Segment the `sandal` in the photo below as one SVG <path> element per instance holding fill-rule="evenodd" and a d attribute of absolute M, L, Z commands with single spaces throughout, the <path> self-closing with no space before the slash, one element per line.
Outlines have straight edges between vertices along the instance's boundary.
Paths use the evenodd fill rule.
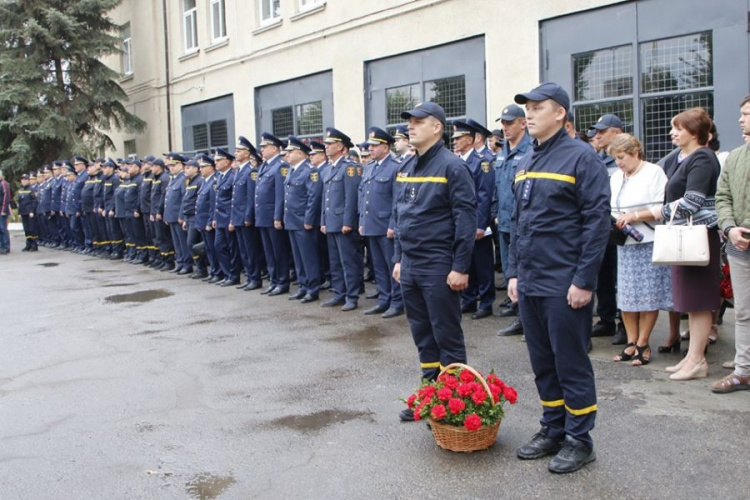
<path fill-rule="evenodd" d="M 711 332 L 708 337 L 708 343 L 712 345 L 716 343 L 718 339 L 719 333 L 717 328 L 716 325 L 712 325 L 711 328 Z"/>
<path fill-rule="evenodd" d="M 650 347 L 647 343 L 645 346 L 640 346 L 636 345 L 636 353 L 633 357 L 632 366 L 644 366 L 650 363 L 650 359 L 651 351 Z M 644 354 L 648 350 L 648 357 L 645 357 Z"/>
<path fill-rule="evenodd" d="M 685 341 L 690 339 L 690 330 L 688 329 L 683 332 L 680 335 L 681 340 Z"/>
<path fill-rule="evenodd" d="M 635 343 L 628 343 L 622 351 L 622 352 L 614 357 L 613 361 L 617 362 L 624 361 L 628 361 L 632 359 L 635 353 L 629 354 L 625 351 L 634 347 L 638 349 Z"/>

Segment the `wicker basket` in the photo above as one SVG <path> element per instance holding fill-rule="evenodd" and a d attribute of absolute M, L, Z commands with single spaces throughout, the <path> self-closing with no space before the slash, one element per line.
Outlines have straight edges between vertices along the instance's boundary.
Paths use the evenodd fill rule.
<path fill-rule="evenodd" d="M 469 452 L 482 450 L 491 447 L 496 441 L 501 421 L 489 426 L 484 425 L 475 431 L 470 431 L 464 428 L 441 423 L 431 419 L 430 426 L 436 443 L 442 448 L 450 451 L 459 452 Z M 477 371 L 467 365 L 459 363 L 453 363 L 443 369 L 441 374 L 448 370 L 456 368 L 461 368 L 470 371 L 484 387 L 494 406 L 494 399 L 492 399 L 490 390 L 483 378 Z"/>

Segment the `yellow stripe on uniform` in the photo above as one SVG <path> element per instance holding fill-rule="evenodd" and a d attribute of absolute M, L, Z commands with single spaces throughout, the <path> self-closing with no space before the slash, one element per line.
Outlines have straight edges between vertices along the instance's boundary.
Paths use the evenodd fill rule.
<path fill-rule="evenodd" d="M 416 183 L 440 183 L 447 184 L 448 182 L 447 177 L 397 177 L 396 180 L 397 182 Z"/>
<path fill-rule="evenodd" d="M 564 400 L 560 399 L 561 400 L 550 401 L 546 401 L 542 400 L 541 402 L 542 406 L 549 407 L 559 407 L 565 405 Z"/>
<path fill-rule="evenodd" d="M 421 368 L 440 368 L 440 362 L 438 361 L 439 362 L 420 363 Z"/>
<path fill-rule="evenodd" d="M 546 172 L 527 172 L 518 174 L 515 178 L 513 182 L 517 183 L 526 179 L 543 179 L 554 180 L 575 184 L 577 179 L 573 176 L 561 174 Z"/>
<path fill-rule="evenodd" d="M 595 404 L 588 407 L 581 409 L 573 409 L 566 405 L 565 406 L 566 410 L 570 413 L 577 416 L 584 415 L 597 411 L 597 405 Z"/>

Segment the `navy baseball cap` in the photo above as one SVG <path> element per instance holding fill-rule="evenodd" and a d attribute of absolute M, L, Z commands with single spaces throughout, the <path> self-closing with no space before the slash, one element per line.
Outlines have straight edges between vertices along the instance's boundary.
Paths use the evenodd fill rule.
<path fill-rule="evenodd" d="M 478 122 L 470 118 L 466 122 L 469 126 L 473 127 L 477 133 L 485 137 L 492 135 L 491 131 Z"/>
<path fill-rule="evenodd" d="M 510 104 L 504 108 L 500 117 L 495 121 L 512 121 L 518 118 L 526 118 L 525 111 L 521 107 L 515 104 Z"/>
<path fill-rule="evenodd" d="M 117 168 L 117 166 L 114 161 L 110 158 L 108 158 L 102 165 L 103 167 L 110 168 Z"/>
<path fill-rule="evenodd" d="M 592 127 L 597 130 L 605 130 L 609 128 L 617 128 L 622 129 L 623 127 L 622 121 L 616 115 L 612 114 L 606 114 L 601 116 L 598 120 Z"/>
<path fill-rule="evenodd" d="M 176 153 L 170 152 L 165 155 L 166 158 L 172 162 L 175 162 L 184 163 L 188 160 L 183 155 Z"/>
<path fill-rule="evenodd" d="M 492 136 L 496 136 L 500 138 L 504 138 L 504 134 L 502 130 L 498 129 L 493 129 L 491 134 Z"/>
<path fill-rule="evenodd" d="M 153 162 L 155 159 L 156 158 L 152 155 L 147 155 L 147 156 L 143 158 L 143 162 L 149 164 L 153 163 Z"/>
<path fill-rule="evenodd" d="M 527 93 L 517 94 L 513 100 L 518 104 L 525 104 L 529 101 L 542 101 L 550 99 L 556 102 L 566 110 L 570 109 L 570 101 L 568 93 L 558 84 L 551 82 L 546 82 L 541 84 Z"/>
<path fill-rule="evenodd" d="M 416 118 L 424 118 L 428 116 L 433 116 L 444 124 L 446 123 L 446 117 L 444 109 L 439 105 L 433 102 L 422 102 L 424 103 L 417 104 L 414 109 L 400 113 L 401 118 L 407 120 L 413 117 Z"/>
<path fill-rule="evenodd" d="M 310 147 L 304 143 L 298 138 L 296 136 L 290 135 L 288 137 L 288 141 L 287 145 L 285 149 L 287 151 L 296 150 L 300 150 L 306 154 L 310 154 Z"/>
<path fill-rule="evenodd" d="M 188 160 L 185 164 L 186 167 L 189 167 L 200 168 L 200 164 L 196 157 L 192 159 Z"/>
<path fill-rule="evenodd" d="M 156 158 L 151 162 L 153 166 L 158 166 L 162 168 L 165 168 L 166 166 L 164 161 L 160 158 Z"/>
<path fill-rule="evenodd" d="M 575 122 L 575 117 L 573 111 L 574 110 L 569 110 L 567 114 L 567 121 L 574 125 Z"/>
<path fill-rule="evenodd" d="M 395 142 L 393 136 L 384 130 L 378 127 L 370 127 L 368 137 L 366 144 L 370 145 L 391 144 Z"/>
<path fill-rule="evenodd" d="M 596 135 L 597 131 L 593 126 L 587 130 L 586 135 L 588 138 L 592 138 Z"/>

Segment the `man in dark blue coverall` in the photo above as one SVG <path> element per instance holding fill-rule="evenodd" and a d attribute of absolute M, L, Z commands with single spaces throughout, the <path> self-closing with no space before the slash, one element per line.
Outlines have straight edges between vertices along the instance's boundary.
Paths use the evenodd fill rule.
<path fill-rule="evenodd" d="M 530 92 L 516 95 L 515 102 L 526 105 L 527 124 L 530 135 L 536 139 L 532 153 L 525 156 L 518 166 L 514 181 L 515 206 L 511 220 L 511 239 L 507 274 L 509 297 L 518 302 L 533 371 L 543 410 L 541 430 L 516 451 L 519 458 L 529 460 L 555 454 L 548 467 L 552 473 L 569 473 L 596 459 L 589 430 L 593 429 L 597 408 L 593 368 L 585 348 L 591 333 L 593 312 L 591 299 L 608 239 L 610 188 L 606 169 L 592 148 L 567 136 L 564 126 L 570 105 L 568 94 L 557 84 L 545 83 Z"/>
<path fill-rule="evenodd" d="M 417 105 L 413 110 L 402 113 L 401 118 L 409 120 L 409 137 L 418 154 L 406 160 L 397 173 L 394 199 L 396 235 L 395 241 L 393 278 L 401 284 L 404 305 L 413 338 L 418 350 L 423 377 L 434 380 L 443 367 L 455 362 L 466 362 L 466 352 L 461 322 L 461 292 L 467 288 L 477 225 L 476 202 L 474 180 L 466 163 L 447 149 L 442 140 L 445 124 L 445 111 L 435 103 L 427 102 Z M 414 420 L 412 409 L 405 409 L 399 416 L 404 421 Z"/>

